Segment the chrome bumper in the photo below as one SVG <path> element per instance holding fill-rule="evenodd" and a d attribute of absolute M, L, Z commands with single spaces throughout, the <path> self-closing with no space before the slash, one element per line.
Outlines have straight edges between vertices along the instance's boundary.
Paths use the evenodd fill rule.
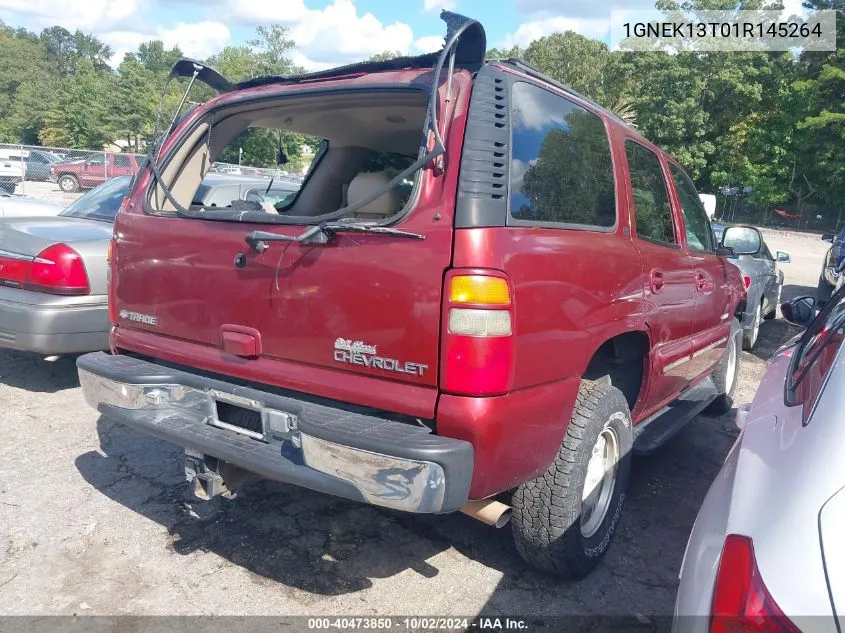
<path fill-rule="evenodd" d="M 376 505 L 410 512 L 431 513 L 456 511 L 467 498 L 472 467 L 472 447 L 466 442 L 435 436 L 418 426 L 332 408 L 335 420 L 323 410 L 327 407 L 225 383 L 160 366 L 165 371 L 192 377 L 192 381 L 149 381 L 158 371 L 138 382 L 105 376 L 97 368 L 110 358 L 122 366 L 127 361 L 153 365 L 145 361 L 99 353 L 83 356 L 78 360 L 80 381 L 88 404 L 110 418 L 190 449 L 207 454 L 264 476 Z M 219 402 L 258 412 L 261 422 L 259 429 L 245 429 L 218 419 Z M 98 362 L 88 368 L 87 358 L 95 357 Z M 374 451 L 373 438 L 384 447 Z M 206 382 L 202 386 L 185 382 Z M 432 459 L 425 459 L 428 449 Z"/>

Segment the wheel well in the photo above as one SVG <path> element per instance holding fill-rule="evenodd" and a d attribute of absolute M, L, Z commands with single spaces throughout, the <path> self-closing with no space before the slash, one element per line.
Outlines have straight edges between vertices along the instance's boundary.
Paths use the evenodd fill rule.
<path fill-rule="evenodd" d="M 610 339 L 601 345 L 591 359 L 582 378 L 590 380 L 609 379 L 610 383 L 621 391 L 627 400 L 630 410 L 634 409 L 642 389 L 648 360 L 649 340 L 647 335 L 643 332 L 631 332 L 618 335 Z"/>

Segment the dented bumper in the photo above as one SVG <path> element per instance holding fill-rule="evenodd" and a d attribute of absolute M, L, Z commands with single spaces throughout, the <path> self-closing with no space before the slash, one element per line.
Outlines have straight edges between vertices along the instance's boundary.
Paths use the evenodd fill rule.
<path fill-rule="evenodd" d="M 80 380 L 87 403 L 108 418 L 199 453 L 211 456 L 262 476 L 349 499 L 410 512 L 437 513 L 459 510 L 467 499 L 473 466 L 473 448 L 468 442 L 434 435 L 427 427 L 384 417 L 373 411 L 287 391 L 249 387 L 128 356 L 93 353 L 78 358 Z M 232 419 L 222 413 L 234 411 L 245 413 Z"/>

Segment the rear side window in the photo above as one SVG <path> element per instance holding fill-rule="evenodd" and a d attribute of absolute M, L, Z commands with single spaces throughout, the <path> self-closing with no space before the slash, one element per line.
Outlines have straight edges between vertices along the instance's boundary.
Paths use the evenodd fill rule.
<path fill-rule="evenodd" d="M 659 158 L 655 153 L 636 142 L 628 140 L 626 144 L 626 153 L 631 179 L 637 233 L 639 237 L 666 244 L 676 244 L 673 219 L 665 181 Z"/>
<path fill-rule="evenodd" d="M 129 167 L 131 166 L 129 157 L 125 155 L 117 154 L 115 156 L 115 165 L 121 167 Z"/>
<path fill-rule="evenodd" d="M 700 198 L 691 180 L 678 166 L 670 163 L 670 170 L 679 198 L 687 236 L 687 246 L 690 251 L 697 252 L 714 252 L 713 235 L 709 220 Z"/>
<path fill-rule="evenodd" d="M 608 137 L 602 120 L 569 100 L 527 82 L 516 82 L 512 89 L 512 152 L 510 168 L 510 213 L 516 223 L 581 225 L 587 227 L 611 228 L 615 225 L 616 215 L 614 174 Z"/>

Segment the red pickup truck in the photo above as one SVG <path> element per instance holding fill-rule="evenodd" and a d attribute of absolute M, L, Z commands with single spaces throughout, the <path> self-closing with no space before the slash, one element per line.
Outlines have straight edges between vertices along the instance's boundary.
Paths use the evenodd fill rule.
<path fill-rule="evenodd" d="M 511 523 L 517 551 L 531 564 L 566 577 L 582 577 L 598 564 L 616 529 L 627 487 L 632 452 L 651 452 L 701 410 L 727 412 L 737 380 L 745 290 L 739 271 L 714 244 L 710 223 L 689 177 L 677 162 L 603 108 L 518 60 L 484 61 L 485 35 L 479 23 L 448 12 L 449 36 L 441 54 L 360 64 L 298 77 L 258 78 L 235 85 L 199 62 L 179 61 L 171 74 L 197 77 L 221 94 L 186 117 L 169 136 L 155 165 L 146 167 L 117 216 L 111 254 L 111 352 L 81 356 L 77 363 L 85 397 L 103 416 L 185 447 L 187 476 L 203 499 L 228 491 L 243 470 L 337 496 L 409 512 L 444 513 L 460 510 L 495 526 Z M 284 129 L 326 139 L 298 194 L 271 209 L 256 203 L 212 208 L 192 203 L 194 193 L 216 155 L 250 125 Z"/>
<path fill-rule="evenodd" d="M 138 158 L 135 154 L 121 153 L 101 153 L 87 159 L 53 164 L 50 169 L 50 181 L 56 182 L 61 190 L 66 193 L 93 188 L 114 177 L 132 175 L 138 172 L 139 168 Z"/>

